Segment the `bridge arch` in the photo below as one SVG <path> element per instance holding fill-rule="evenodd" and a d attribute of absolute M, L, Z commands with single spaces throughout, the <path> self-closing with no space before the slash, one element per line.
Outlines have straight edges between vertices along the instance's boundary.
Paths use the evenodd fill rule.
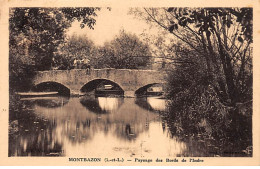
<path fill-rule="evenodd" d="M 146 95 L 147 93 L 147 89 L 148 89 L 153 86 L 157 86 L 156 87 L 160 86 L 162 91 L 163 89 L 162 88 L 164 87 L 161 87 L 165 84 L 162 83 L 149 83 L 151 84 L 147 84 L 143 86 L 138 88 L 135 92 L 136 97 L 137 96 L 142 95 Z M 161 91 L 156 91 L 159 92 L 163 92 Z"/>
<path fill-rule="evenodd" d="M 70 88 L 67 86 L 61 83 L 54 81 L 42 81 L 44 82 L 40 82 L 36 84 L 35 83 L 31 90 L 37 92 L 44 92 L 55 91 L 59 93 L 61 95 L 65 95 L 69 96 L 70 94 Z"/>
<path fill-rule="evenodd" d="M 121 85 L 114 81 L 109 79 L 101 78 L 97 78 L 99 79 L 93 79 L 84 84 L 80 89 L 80 92 L 87 93 L 85 92 L 90 92 L 94 90 L 98 89 L 102 90 L 102 86 L 103 88 L 105 85 L 109 85 L 113 86 L 109 89 L 111 90 L 120 91 L 120 94 L 124 94 L 124 90 Z M 106 90 L 104 87 L 103 90 Z"/>

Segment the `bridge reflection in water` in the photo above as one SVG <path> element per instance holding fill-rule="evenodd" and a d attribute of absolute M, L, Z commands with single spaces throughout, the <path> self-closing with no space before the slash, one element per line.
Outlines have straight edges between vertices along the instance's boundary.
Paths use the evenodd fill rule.
<path fill-rule="evenodd" d="M 104 157 L 113 155 L 121 157 L 138 157 L 142 156 L 146 157 L 153 156 L 179 156 L 186 151 L 186 145 L 174 137 L 170 137 L 165 126 L 158 112 L 164 110 L 165 104 L 165 100 L 153 98 L 148 98 L 146 104 L 151 106 L 144 105 L 145 100 L 138 101 L 138 98 L 117 98 L 99 97 L 69 98 L 60 97 L 53 99 L 50 98 L 49 102 L 45 100 L 20 100 L 24 105 L 18 117 L 11 115 L 12 121 L 18 121 L 17 131 L 10 134 L 9 156 L 72 156 L 76 154 L 80 156 Z M 54 103 L 59 103 L 54 107 Z M 11 114 L 16 112 L 9 112 Z"/>
<path fill-rule="evenodd" d="M 87 96 L 89 97 L 83 97 L 80 99 L 80 103 L 88 110 L 95 113 L 99 114 L 104 113 L 111 113 L 117 111 L 118 108 L 123 104 L 124 100 L 124 99 L 119 97 L 119 98 L 100 97 L 91 96 Z"/>

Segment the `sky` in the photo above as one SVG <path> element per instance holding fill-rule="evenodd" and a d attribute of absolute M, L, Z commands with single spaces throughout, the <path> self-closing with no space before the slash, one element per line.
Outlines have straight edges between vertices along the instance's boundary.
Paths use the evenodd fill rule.
<path fill-rule="evenodd" d="M 122 8 L 112 8 L 110 12 L 107 8 L 102 8 L 101 11 L 97 12 L 98 17 L 95 17 L 96 21 L 96 25 L 94 26 L 94 30 L 92 30 L 87 27 L 83 29 L 81 29 L 78 22 L 77 21 L 73 23 L 71 28 L 69 29 L 67 33 L 69 36 L 74 34 L 79 35 L 85 35 L 95 42 L 95 44 L 101 46 L 105 43 L 104 42 L 112 40 L 114 36 L 118 34 L 121 29 L 123 29 L 127 32 L 135 33 L 137 36 L 141 34 L 146 29 L 146 33 L 153 32 L 157 28 L 150 28 L 150 27 L 145 21 L 137 19 L 132 15 L 128 15 L 129 8 L 124 8 L 120 7 Z"/>

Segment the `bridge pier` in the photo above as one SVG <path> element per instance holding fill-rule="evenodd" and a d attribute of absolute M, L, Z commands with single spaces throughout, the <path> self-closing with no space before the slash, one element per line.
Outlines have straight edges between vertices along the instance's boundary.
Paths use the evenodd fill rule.
<path fill-rule="evenodd" d="M 70 96 L 82 96 L 86 94 L 84 93 L 83 93 L 80 91 L 75 90 L 71 90 L 70 92 Z"/>
<path fill-rule="evenodd" d="M 124 91 L 124 96 L 127 97 L 135 97 L 135 91 Z"/>

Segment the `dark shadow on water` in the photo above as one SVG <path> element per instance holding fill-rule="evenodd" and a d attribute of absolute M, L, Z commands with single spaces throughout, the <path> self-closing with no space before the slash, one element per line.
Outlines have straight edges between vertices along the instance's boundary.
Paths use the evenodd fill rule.
<path fill-rule="evenodd" d="M 62 148 L 64 146 L 58 142 L 55 138 L 55 134 L 53 132 L 57 125 L 55 121 L 49 121 L 34 114 L 33 108 L 31 102 L 27 100 L 23 101 L 19 100 L 15 100 L 17 104 L 15 109 L 10 108 L 9 123 L 9 143 L 8 156 L 64 156 Z"/>
<path fill-rule="evenodd" d="M 120 107 L 124 102 L 124 98 L 120 97 L 96 97 L 92 95 L 90 96 L 85 96 L 80 98 L 80 103 L 88 110 L 97 114 L 104 114 L 111 113 L 115 111 L 120 108 Z"/>
<path fill-rule="evenodd" d="M 140 97 L 136 97 L 135 100 L 135 104 L 144 109 L 150 112 L 159 113 L 163 112 L 165 111 L 166 101 L 165 99 L 161 99 L 161 98 L 157 96 L 158 97 L 150 96 L 144 96 Z"/>
<path fill-rule="evenodd" d="M 50 108 L 54 108 L 61 107 L 65 105 L 69 102 L 70 97 L 64 97 L 59 96 L 55 97 L 42 97 L 28 98 L 20 99 L 23 100 L 29 100 L 35 102 L 38 106 L 43 107 Z"/>
<path fill-rule="evenodd" d="M 149 111 L 154 112 L 155 112 L 157 111 L 153 109 L 151 105 L 147 102 L 147 97 L 137 97 L 135 100 L 135 104 L 136 104 L 142 108 Z"/>
<path fill-rule="evenodd" d="M 126 141 L 133 141 L 138 137 L 140 133 L 144 132 L 146 130 L 140 131 L 137 129 L 135 129 L 135 125 L 134 124 L 126 123 L 116 127 L 115 131 L 115 135 L 120 139 Z"/>
<path fill-rule="evenodd" d="M 67 127 L 67 129 L 63 131 L 64 136 L 66 136 L 69 141 L 73 145 L 74 145 L 90 141 L 92 140 L 94 135 L 95 131 L 93 132 L 94 125 L 95 125 L 93 121 L 90 121 L 92 120 L 87 118 L 84 120 L 77 120 L 73 122 L 68 122 L 67 126 L 71 126 L 69 127 Z M 66 127 L 66 124 L 65 125 Z"/>

